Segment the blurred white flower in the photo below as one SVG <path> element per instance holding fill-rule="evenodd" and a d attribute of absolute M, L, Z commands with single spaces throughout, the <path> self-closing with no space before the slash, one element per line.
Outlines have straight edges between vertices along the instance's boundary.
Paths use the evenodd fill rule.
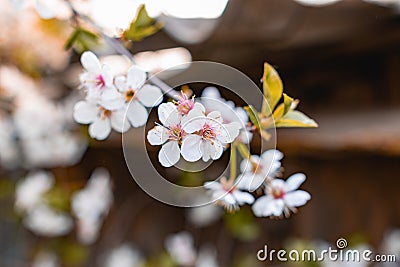
<path fill-rule="evenodd" d="M 110 176 L 107 170 L 99 167 L 98 169 L 94 170 L 85 188 L 77 192 L 73 195 L 71 204 L 73 213 L 78 220 L 78 239 L 85 244 L 90 244 L 96 241 L 98 236 L 98 232 L 100 229 L 104 218 L 108 213 L 113 201 L 113 197 L 111 189 L 111 183 Z"/>
<path fill-rule="evenodd" d="M 397 230 L 392 230 L 387 232 L 385 235 L 380 248 L 380 252 L 387 255 L 397 255 L 396 258 L 397 261 L 399 260 L 400 252 L 400 229 L 395 229 Z M 398 266 L 398 262 L 382 262 L 382 266 L 387 267 L 394 267 Z"/>
<path fill-rule="evenodd" d="M 17 164 L 18 158 L 18 151 L 16 145 L 15 135 L 13 126 L 9 119 L 0 116 L 0 164 L 6 168 L 13 168 Z"/>
<path fill-rule="evenodd" d="M 104 267 L 138 267 L 143 266 L 143 259 L 139 252 L 132 247 L 132 246 L 128 244 L 124 244 L 120 246 L 113 249 L 108 255 L 105 261 Z"/>
<path fill-rule="evenodd" d="M 15 208 L 19 211 L 27 212 L 31 210 L 40 203 L 42 195 L 46 192 L 53 186 L 54 182 L 54 178 L 52 174 L 48 172 L 42 171 L 38 171 L 30 173 L 23 179 L 17 182 L 15 192 Z"/>
<path fill-rule="evenodd" d="M 208 247 L 203 247 L 201 248 L 197 258 L 194 266 L 197 267 L 218 267 L 219 265 L 217 261 L 217 254 L 215 248 L 210 246 L 206 246 Z"/>
<path fill-rule="evenodd" d="M 191 266 L 196 262 L 197 254 L 195 250 L 194 243 L 192 236 L 187 232 L 182 232 L 175 234 L 168 237 L 165 242 L 165 247 L 167 251 L 178 265 L 183 266 Z"/>
<path fill-rule="evenodd" d="M 73 115 L 76 122 L 83 124 L 90 124 L 89 129 L 89 135 L 93 138 L 99 140 L 103 140 L 107 138 L 110 134 L 112 128 L 116 131 L 122 133 L 128 131 L 130 126 L 128 123 L 124 123 L 125 115 L 125 109 L 109 110 L 94 102 L 88 101 L 79 101 L 75 106 Z"/>
<path fill-rule="evenodd" d="M 56 255 L 52 253 L 48 252 L 39 252 L 35 257 L 33 260 L 32 267 L 57 267 L 61 266 L 59 261 Z"/>
<path fill-rule="evenodd" d="M 242 127 L 239 134 L 238 138 L 242 143 L 247 144 L 252 140 L 253 135 L 249 128 L 246 127 L 249 121 L 247 113 L 242 107 L 236 107 L 234 101 L 229 101 L 221 97 L 219 90 L 215 87 L 206 87 L 203 91 L 201 97 L 201 102 L 204 106 L 207 113 L 213 111 L 218 111 L 220 112 L 225 123 L 235 122 L 239 123 Z"/>
<path fill-rule="evenodd" d="M 208 204 L 209 205 L 199 206 L 201 207 L 188 208 L 186 214 L 188 220 L 193 224 L 198 227 L 205 227 L 218 220 L 222 215 L 222 208 L 216 205 Z"/>
<path fill-rule="evenodd" d="M 184 131 L 189 134 L 182 141 L 181 153 L 184 159 L 190 162 L 198 161 L 201 157 L 205 162 L 211 159 L 215 160 L 221 158 L 225 144 L 232 143 L 239 134 L 240 124 L 236 122 L 232 122 L 228 124 L 224 124 L 221 113 L 217 111 L 212 111 L 206 117 L 204 114 L 190 113 L 188 114 L 186 122 L 182 125 Z"/>
<path fill-rule="evenodd" d="M 51 237 L 62 236 L 68 234 L 72 230 L 73 226 L 73 222 L 72 218 L 65 213 L 56 211 L 52 209 L 45 205 L 39 204 L 28 211 L 27 215 L 23 221 L 24 226 L 36 234 L 42 236 Z"/>
<path fill-rule="evenodd" d="M 301 190 L 297 190 L 300 185 L 305 181 L 306 177 L 303 173 L 297 173 L 289 177 L 286 181 L 279 179 L 274 179 L 268 182 L 266 186 L 265 191 L 266 195 L 261 197 L 257 199 L 252 207 L 254 214 L 259 217 L 277 216 L 281 216 L 283 214 L 287 217 L 290 213 L 290 211 L 296 211 L 296 207 L 298 207 L 306 204 L 306 203 L 311 197 L 309 193 L 305 191 Z"/>
<path fill-rule="evenodd" d="M 70 17 L 72 13 L 65 1 L 59 0 L 34 0 L 36 1 L 28 0 L 9 0 L 15 8 L 20 9 L 29 6 L 33 6 L 36 10 L 42 19 L 51 19 L 56 17 L 60 19 L 66 19 Z"/>
<path fill-rule="evenodd" d="M 275 149 L 271 149 L 263 152 L 261 156 L 256 155 L 252 155 L 249 159 L 245 159 L 241 162 L 240 167 L 242 174 L 238 178 L 240 187 L 249 191 L 253 191 L 257 189 L 268 179 L 272 179 L 276 177 L 279 173 L 281 168 L 281 164 L 280 160 L 283 158 L 283 154 L 279 151 Z"/>
<path fill-rule="evenodd" d="M 254 201 L 254 197 L 250 193 L 242 191 L 240 189 L 235 183 L 235 182 L 227 180 L 225 177 L 221 177 L 220 182 L 214 181 L 205 183 L 204 186 L 206 189 L 210 190 L 212 195 L 213 199 L 217 199 L 217 204 L 221 205 L 229 211 L 233 211 L 239 209 L 239 206 L 246 204 L 252 204 Z"/>

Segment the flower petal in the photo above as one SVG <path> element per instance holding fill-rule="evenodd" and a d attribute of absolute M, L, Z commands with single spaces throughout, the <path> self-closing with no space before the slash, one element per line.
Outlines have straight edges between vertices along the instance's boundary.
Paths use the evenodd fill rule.
<path fill-rule="evenodd" d="M 212 182 L 208 182 L 204 183 L 204 187 L 211 190 L 222 190 L 222 186 L 221 183 L 220 183 L 216 181 L 210 181 Z"/>
<path fill-rule="evenodd" d="M 285 194 L 284 196 L 284 200 L 287 206 L 294 207 L 298 207 L 303 205 L 306 204 L 307 201 L 311 199 L 311 195 L 307 192 L 302 190 L 298 190 L 296 191 L 290 192 Z"/>
<path fill-rule="evenodd" d="M 200 147 L 201 152 L 203 161 L 207 162 L 210 158 L 214 160 L 215 160 L 220 158 L 223 152 L 223 147 L 221 143 L 219 141 L 215 140 L 213 142 L 209 141 L 202 141 Z"/>
<path fill-rule="evenodd" d="M 283 154 L 283 153 L 278 150 L 274 149 L 269 149 L 262 153 L 261 158 L 264 161 L 272 162 L 274 161 L 278 161 L 282 159 L 284 155 Z"/>
<path fill-rule="evenodd" d="M 135 101 L 131 101 L 128 107 L 127 116 L 127 117 L 129 121 L 133 127 L 139 127 L 145 125 L 148 117 L 148 115 L 147 111 L 139 102 Z"/>
<path fill-rule="evenodd" d="M 88 51 L 83 53 L 80 59 L 82 66 L 88 71 L 94 73 L 100 73 L 101 69 L 100 61 L 99 60 L 95 54 L 92 52 Z"/>
<path fill-rule="evenodd" d="M 284 188 L 285 192 L 289 192 L 297 189 L 306 179 L 306 178 L 305 174 L 301 173 L 297 173 L 292 175 L 286 180 L 286 182 Z"/>
<path fill-rule="evenodd" d="M 164 103 L 159 106 L 158 109 L 158 115 L 159 119 L 163 125 L 167 125 L 166 124 L 167 119 L 171 116 L 172 113 L 178 113 L 176 106 L 173 103 L 169 102 L 168 103 Z"/>
<path fill-rule="evenodd" d="M 178 142 L 174 141 L 169 141 L 163 145 L 159 153 L 158 159 L 162 166 L 166 167 L 170 167 L 177 163 L 179 161 L 180 157 L 180 151 L 179 147 Z"/>
<path fill-rule="evenodd" d="M 234 122 L 227 124 L 223 124 L 221 130 L 220 134 L 216 137 L 223 143 L 232 143 L 236 138 L 239 134 L 240 128 L 241 128 L 240 124 L 236 122 Z"/>
<path fill-rule="evenodd" d="M 273 199 L 271 196 L 262 196 L 256 200 L 252 207 L 253 213 L 258 217 L 266 217 L 271 215 L 271 211 L 268 207 L 270 206 Z"/>
<path fill-rule="evenodd" d="M 199 160 L 202 156 L 201 149 L 200 151 L 201 137 L 193 134 L 186 136 L 183 140 L 181 149 L 181 153 L 184 159 L 190 162 L 194 162 Z"/>
<path fill-rule="evenodd" d="M 112 128 L 116 131 L 122 133 L 127 132 L 125 131 L 129 130 L 130 126 L 129 122 L 126 120 L 125 115 L 125 109 L 119 109 L 121 110 L 112 111 L 111 118 L 110 116 L 111 124 Z"/>
<path fill-rule="evenodd" d="M 141 87 L 142 87 L 146 80 L 147 76 L 146 72 L 136 66 L 131 66 L 133 67 L 130 67 L 127 73 L 127 82 L 128 86 L 135 90 L 137 90 Z"/>
<path fill-rule="evenodd" d="M 254 201 L 255 200 L 253 196 L 250 194 L 246 192 L 243 192 L 239 190 L 234 190 L 232 194 L 240 205 L 247 204 L 252 204 Z"/>
<path fill-rule="evenodd" d="M 163 95 L 161 91 L 158 87 L 152 85 L 148 85 L 146 84 L 140 89 L 136 92 L 136 95 L 138 99 L 144 106 L 149 107 L 153 107 L 159 105 L 163 99 Z"/>
<path fill-rule="evenodd" d="M 240 189 L 252 192 L 256 190 L 262 185 L 265 180 L 265 176 L 261 174 L 261 175 L 248 172 L 241 175 L 237 178 L 240 181 L 237 183 L 237 187 Z"/>
<path fill-rule="evenodd" d="M 168 131 L 165 127 L 159 126 L 155 126 L 154 128 L 149 131 L 147 135 L 147 139 L 151 145 L 161 145 L 164 143 L 168 140 Z"/>
<path fill-rule="evenodd" d="M 93 122 L 96 118 L 98 114 L 98 108 L 96 104 L 85 101 L 80 101 L 75 104 L 73 112 L 73 117 L 76 122 L 83 124 L 88 124 Z"/>
<path fill-rule="evenodd" d="M 111 126 L 110 121 L 109 119 L 105 119 L 97 118 L 89 127 L 88 132 L 89 130 L 89 135 L 93 138 L 97 139 L 98 140 L 102 140 L 106 139 L 109 135 L 111 131 Z"/>
<path fill-rule="evenodd" d="M 101 97 L 99 101 L 99 104 L 105 108 L 109 110 L 114 110 L 119 109 L 123 106 L 125 102 L 123 96 L 117 91 L 115 87 L 106 87 L 101 94 Z"/>

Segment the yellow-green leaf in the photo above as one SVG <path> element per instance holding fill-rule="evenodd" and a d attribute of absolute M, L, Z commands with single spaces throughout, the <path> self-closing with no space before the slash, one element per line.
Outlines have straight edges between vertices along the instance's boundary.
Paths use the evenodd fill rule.
<path fill-rule="evenodd" d="M 293 102 L 293 98 L 289 97 L 287 94 L 283 93 L 284 101 L 284 115 L 287 114 L 290 110 Z"/>
<path fill-rule="evenodd" d="M 245 107 L 244 108 L 248 115 L 250 120 L 254 126 L 258 129 L 260 129 L 260 123 L 258 113 L 253 106 L 250 105 Z"/>
<path fill-rule="evenodd" d="M 262 80 L 263 82 L 263 91 L 265 99 L 264 99 L 262 107 L 262 114 L 265 116 L 269 116 L 272 112 L 282 96 L 283 90 L 283 85 L 278 73 L 272 66 L 267 63 L 264 63 L 264 71 Z"/>
<path fill-rule="evenodd" d="M 140 41 L 146 37 L 152 35 L 161 29 L 162 25 L 149 16 L 146 10 L 144 5 L 141 5 L 138 12 L 136 17 L 135 18 L 131 23 L 129 27 L 125 32 L 124 30 L 123 37 L 127 40 L 136 41 Z"/>
<path fill-rule="evenodd" d="M 318 127 L 318 124 L 313 120 L 301 112 L 295 110 L 291 110 L 284 116 L 275 122 L 276 127 Z"/>

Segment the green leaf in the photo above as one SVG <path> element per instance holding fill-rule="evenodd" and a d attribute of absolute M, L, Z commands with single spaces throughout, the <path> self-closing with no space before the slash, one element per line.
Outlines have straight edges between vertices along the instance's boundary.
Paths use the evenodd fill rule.
<path fill-rule="evenodd" d="M 284 116 L 275 122 L 276 127 L 318 127 L 318 124 L 313 120 L 301 112 L 295 110 L 291 110 Z"/>
<path fill-rule="evenodd" d="M 90 49 L 97 46 L 99 42 L 99 37 L 97 34 L 90 31 L 81 27 L 77 27 L 70 36 L 67 40 L 64 46 L 65 50 L 67 50 L 73 47 L 79 52 L 82 52 Z"/>
<path fill-rule="evenodd" d="M 149 16 L 146 10 L 144 5 L 141 5 L 138 12 L 136 17 L 135 18 L 131 23 L 129 27 L 125 32 L 124 30 L 123 37 L 127 40 L 136 41 L 140 41 L 145 38 L 151 35 L 152 35 L 158 31 L 162 28 L 162 25 Z"/>
<path fill-rule="evenodd" d="M 254 126 L 258 129 L 260 129 L 260 123 L 258 113 L 253 106 L 250 105 L 245 107 L 244 108 L 248 115 L 250 120 Z"/>
<path fill-rule="evenodd" d="M 293 103 L 293 98 L 289 97 L 287 94 L 283 93 L 284 101 L 284 103 L 280 104 L 275 110 L 273 114 L 274 120 L 278 120 L 290 111 L 292 103 Z"/>
<path fill-rule="evenodd" d="M 263 82 L 263 91 L 265 99 L 262 106 L 262 114 L 265 116 L 269 116 L 272 112 L 276 106 L 282 96 L 283 90 L 283 85 L 278 73 L 272 66 L 267 63 L 264 63 L 264 72 L 262 80 Z"/>

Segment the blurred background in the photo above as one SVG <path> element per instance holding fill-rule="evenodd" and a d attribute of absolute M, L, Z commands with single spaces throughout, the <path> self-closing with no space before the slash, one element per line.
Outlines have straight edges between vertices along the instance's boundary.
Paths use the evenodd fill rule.
<path fill-rule="evenodd" d="M 183 249 L 191 246 L 217 261 L 219 266 L 254 266 L 275 265 L 280 263 L 258 263 L 255 253 L 266 244 L 274 249 L 322 240 L 334 244 L 339 237 L 346 237 L 352 246 L 365 244 L 381 251 L 393 251 L 399 255 L 400 235 L 396 230 L 400 227 L 399 169 L 400 157 L 400 2 L 396 0 L 247 0 L 211 1 L 144 1 L 149 14 L 163 24 L 163 28 L 153 35 L 128 45 L 137 63 L 148 71 L 156 72 L 183 62 L 203 60 L 223 63 L 239 69 L 259 85 L 264 61 L 278 69 L 288 95 L 301 99 L 299 108 L 319 123 L 317 129 L 277 129 L 277 148 L 284 153 L 285 178 L 296 172 L 307 173 L 307 181 L 302 187 L 313 195 L 311 201 L 288 219 L 254 218 L 250 209 L 245 208 L 235 215 L 222 213 L 219 209 L 192 210 L 168 206 L 153 199 L 140 189 L 131 177 L 125 164 L 119 134 L 114 133 L 105 141 L 88 140 L 86 128 L 72 121 L 72 106 L 81 96 L 78 90 L 80 67 L 79 52 L 90 48 L 123 70 L 128 64 L 125 59 L 113 56 L 112 49 L 89 34 L 66 51 L 63 47 L 74 31 L 71 27 L 70 12 L 64 10 L 54 18 L 42 18 L 34 10 L 39 4 L 31 2 L 0 0 L 0 157 L 2 166 L 0 172 L 0 266 L 140 266 L 138 262 L 148 259 L 145 266 L 192 266 L 173 263 L 171 249 L 174 233 L 187 232 L 192 237 L 176 241 L 186 256 L 192 253 Z M 112 0 L 73 1 L 76 8 L 88 16 L 109 35 L 116 36 L 130 24 L 141 1 Z M 35 201 L 35 192 L 45 192 L 46 201 L 56 208 L 57 214 L 29 212 L 29 203 Z M 93 201 L 82 209 L 71 200 L 77 198 L 77 192 L 91 192 L 83 196 Z M 166 74 L 165 81 L 183 70 L 178 67 Z M 34 175 L 41 176 L 29 184 L 22 183 Z M 196 95 L 201 95 L 202 86 L 192 88 Z M 149 146 L 150 154 L 156 156 L 158 148 Z M 235 99 L 229 92 L 222 92 L 223 97 Z M 97 209 L 89 220 L 84 219 L 93 209 Z M 172 171 L 171 175 L 180 176 L 180 172 Z M 73 222 L 78 228 L 68 227 Z M 398 262 L 387 266 L 400 266 Z"/>

